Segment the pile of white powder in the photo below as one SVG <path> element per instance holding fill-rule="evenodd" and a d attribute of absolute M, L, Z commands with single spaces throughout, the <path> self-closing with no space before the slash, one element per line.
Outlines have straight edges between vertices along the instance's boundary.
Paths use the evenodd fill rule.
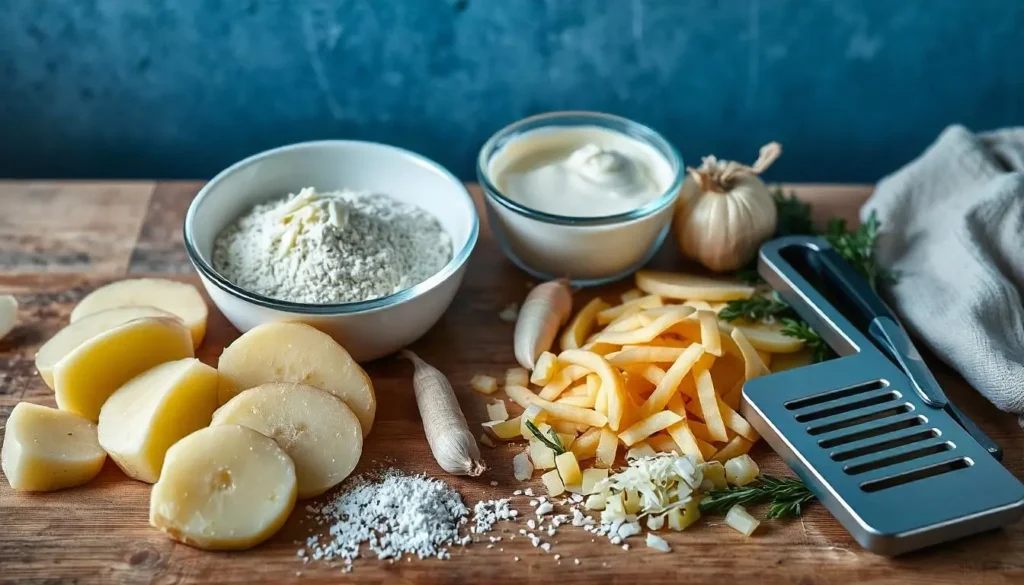
<path fill-rule="evenodd" d="M 298 194 L 257 206 L 230 225 L 218 236 L 213 253 L 213 267 L 231 282 L 247 290 L 276 299 L 302 303 L 325 304 L 363 301 L 389 295 L 420 283 L 439 271 L 452 257 L 452 241 L 435 217 L 416 206 L 401 202 L 387 195 L 348 191 L 321 193 L 307 187 Z"/>
<path fill-rule="evenodd" d="M 305 560 L 343 560 L 350 571 L 353 561 L 360 556 L 359 548 L 364 542 L 379 559 L 399 559 L 404 555 L 414 555 L 420 558 L 449 558 L 448 548 L 453 545 L 464 546 L 472 541 L 470 534 L 460 535 L 460 529 L 469 523 L 469 513 L 459 493 L 442 481 L 422 475 L 409 475 L 394 468 L 358 476 L 347 481 L 342 490 L 320 508 L 307 506 L 307 511 L 320 526 L 327 527 L 327 535 L 311 535 L 297 554 Z M 472 527 L 467 527 L 466 532 L 478 534 L 489 532 L 497 521 L 513 520 L 517 514 L 505 499 L 478 503 L 474 510 Z"/>

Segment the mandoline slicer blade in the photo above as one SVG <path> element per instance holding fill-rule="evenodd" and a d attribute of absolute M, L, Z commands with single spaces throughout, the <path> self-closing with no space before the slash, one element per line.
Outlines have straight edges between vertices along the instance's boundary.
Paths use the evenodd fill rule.
<path fill-rule="evenodd" d="M 823 277 L 815 256 L 829 246 L 825 239 L 789 236 L 766 243 L 760 251 L 759 274 L 841 355 L 837 359 L 753 379 L 744 386 L 741 410 L 755 428 L 861 545 L 877 554 L 894 555 L 1006 525 L 1024 516 L 1024 486 L 943 409 L 928 405 L 914 389 L 908 376 L 847 318 L 826 296 L 845 308 L 841 287 Z"/>

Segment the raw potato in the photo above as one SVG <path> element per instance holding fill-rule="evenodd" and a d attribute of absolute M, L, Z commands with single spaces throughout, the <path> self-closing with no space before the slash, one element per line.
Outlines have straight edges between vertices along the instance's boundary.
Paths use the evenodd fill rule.
<path fill-rule="evenodd" d="M 104 463 L 106 455 L 97 440 L 97 429 L 95 424 L 75 414 L 21 401 L 14 407 L 6 423 L 4 441 L 0 455 L 3 472 L 12 488 L 21 491 L 51 491 L 85 484 L 98 474 Z"/>
<path fill-rule="evenodd" d="M 295 505 L 297 490 L 295 467 L 290 457 L 272 440 L 251 429 L 236 425 L 210 426 L 195 432 L 173 445 L 168 451 L 161 476 L 152 489 L 150 507 L 150 523 L 176 540 L 198 548 L 210 550 L 237 550 L 249 548 L 269 538 L 283 525 Z"/>
<path fill-rule="evenodd" d="M 348 477 L 359 461 L 362 450 L 362 435 L 359 421 L 349 407 L 340 399 L 315 387 L 292 383 L 271 383 L 243 391 L 215 412 L 212 425 L 237 424 L 257 431 L 273 439 L 293 459 L 298 485 L 298 498 L 307 498 L 322 494 Z"/>
<path fill-rule="evenodd" d="M 661 272 L 645 270 L 636 272 L 635 278 L 637 287 L 650 294 L 668 298 L 687 300 L 722 301 L 748 299 L 755 293 L 755 288 L 744 284 L 689 274 Z"/>
<path fill-rule="evenodd" d="M 54 389 L 53 374 L 53 367 L 65 356 L 90 339 L 115 327 L 136 319 L 146 317 L 157 317 L 176 318 L 168 312 L 152 307 L 138 306 L 136 307 L 125 307 L 105 310 L 86 316 L 63 328 L 41 347 L 36 355 L 35 366 L 49 388 Z"/>
<path fill-rule="evenodd" d="M 90 339 L 62 358 L 53 368 L 54 386 L 58 408 L 86 417 L 93 421 L 98 420 L 101 408 L 110 395 L 132 378 L 161 363 L 193 356 L 192 340 L 188 330 L 176 318 L 148 317 L 128 322 Z"/>
<path fill-rule="evenodd" d="M 161 364 L 133 378 L 111 395 L 100 411 L 98 432 L 100 444 L 127 476 L 140 481 L 155 483 L 159 478 L 167 450 L 180 439 L 201 428 L 208 426 L 217 404 L 216 398 L 218 377 L 216 370 L 194 358 L 187 358 Z"/>
<path fill-rule="evenodd" d="M 328 335 L 306 324 L 282 322 L 264 324 L 251 329 L 228 346 L 221 355 L 218 366 L 222 377 L 218 397 L 221 405 L 244 390 L 272 382 L 293 382 L 307 384 L 324 390 L 342 399 L 359 419 L 364 437 L 370 432 L 376 411 L 375 393 L 369 378 L 343 347 Z"/>
<path fill-rule="evenodd" d="M 0 339 L 2 339 L 15 327 L 17 316 L 18 304 L 14 296 L 10 295 L 0 295 Z"/>
<path fill-rule="evenodd" d="M 113 308 L 143 306 L 154 307 L 179 317 L 190 331 L 194 348 L 200 345 L 205 335 L 208 313 L 208 308 L 198 290 L 190 284 L 162 279 L 143 278 L 126 280 L 112 283 L 97 289 L 81 300 L 71 313 L 70 321 L 75 322 L 89 315 Z"/>

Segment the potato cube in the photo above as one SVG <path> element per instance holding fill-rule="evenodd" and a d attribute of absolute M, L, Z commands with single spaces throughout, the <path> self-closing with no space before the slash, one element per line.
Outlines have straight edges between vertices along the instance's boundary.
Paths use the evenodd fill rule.
<path fill-rule="evenodd" d="M 487 409 L 489 420 L 493 422 L 507 421 L 510 418 L 505 403 L 501 400 L 492 402 L 487 405 Z"/>
<path fill-rule="evenodd" d="M 564 485 L 574 484 L 582 483 L 582 474 L 574 454 L 567 451 L 556 456 L 555 463 L 560 476 Z"/>
<path fill-rule="evenodd" d="M 539 440 L 534 439 L 530 441 L 530 457 L 533 463 L 535 469 L 551 469 L 555 468 L 555 454 L 553 450 Z"/>
<path fill-rule="evenodd" d="M 511 440 L 520 437 L 521 420 L 519 416 L 512 419 L 501 421 L 491 421 L 482 423 L 483 428 L 494 437 L 504 440 Z"/>
<path fill-rule="evenodd" d="M 588 510 L 597 511 L 604 510 L 606 505 L 606 496 L 602 493 L 594 493 L 589 495 L 584 504 L 584 505 Z"/>
<path fill-rule="evenodd" d="M 728 511 L 725 519 L 726 524 L 748 537 L 755 531 L 761 522 L 752 516 L 740 505 L 735 505 Z"/>
<path fill-rule="evenodd" d="M 686 503 L 682 508 L 676 508 L 670 511 L 668 515 L 668 521 L 670 529 L 677 531 L 682 531 L 695 522 L 700 518 L 700 513 L 699 502 L 697 498 L 693 498 Z"/>
<path fill-rule="evenodd" d="M 505 377 L 505 387 L 512 386 L 518 386 L 527 387 L 529 384 L 530 375 L 529 371 L 524 368 L 518 367 L 507 369 Z"/>
<path fill-rule="evenodd" d="M 543 474 L 541 479 L 548 493 L 548 495 L 552 497 L 560 495 L 565 492 L 565 488 L 557 470 L 552 470 Z"/>
<path fill-rule="evenodd" d="M 106 454 L 98 442 L 96 425 L 85 418 L 72 413 L 21 401 L 14 407 L 6 423 L 4 440 L 0 456 L 3 472 L 12 488 L 21 491 L 52 491 L 84 484 L 97 475 L 103 466 Z"/>
<path fill-rule="evenodd" d="M 473 389 L 481 393 L 488 395 L 493 394 L 498 388 L 496 379 L 490 376 L 478 374 L 471 379 L 470 384 Z"/>
<path fill-rule="evenodd" d="M 726 489 L 728 486 L 725 468 L 721 462 L 717 461 L 710 461 L 705 463 L 702 469 L 704 479 L 711 481 L 715 489 Z"/>
<path fill-rule="evenodd" d="M 754 481 L 759 473 L 759 469 L 757 465 L 749 455 L 744 454 L 724 462 L 724 466 L 727 482 L 735 486 L 744 486 Z"/>
<path fill-rule="evenodd" d="M 583 495 L 589 495 L 595 493 L 597 485 L 608 477 L 608 469 L 598 468 L 590 468 L 582 471 L 582 481 L 581 486 Z"/>

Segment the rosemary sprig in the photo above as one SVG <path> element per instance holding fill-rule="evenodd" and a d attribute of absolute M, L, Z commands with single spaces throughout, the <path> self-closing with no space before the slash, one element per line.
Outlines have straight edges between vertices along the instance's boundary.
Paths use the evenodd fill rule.
<path fill-rule="evenodd" d="M 752 321 L 761 321 L 770 322 L 775 318 L 784 316 L 795 317 L 793 310 L 774 293 L 771 299 L 760 295 L 755 295 L 749 299 L 745 299 L 729 301 L 725 307 L 719 312 L 719 317 L 726 321 L 733 321 L 737 319 L 746 319 Z"/>
<path fill-rule="evenodd" d="M 811 326 L 801 319 L 783 318 L 781 334 L 804 341 L 804 346 L 811 351 L 812 358 L 815 363 L 825 361 L 833 357 L 832 350 L 816 331 L 810 327 Z"/>
<path fill-rule="evenodd" d="M 549 437 L 545 437 L 541 431 L 536 427 L 532 421 L 526 421 L 525 425 L 536 438 L 554 451 L 556 455 L 560 455 L 566 452 L 566 450 L 563 446 L 560 439 L 553 429 L 549 430 Z"/>
<path fill-rule="evenodd" d="M 769 509 L 767 515 L 768 520 L 789 517 L 799 517 L 802 513 L 802 505 L 814 500 L 814 496 L 806 486 L 797 478 L 782 478 L 762 474 L 753 482 L 745 486 L 712 491 L 705 496 L 700 504 L 701 513 L 725 513 L 735 505 L 749 505 L 769 502 Z"/>
<path fill-rule="evenodd" d="M 813 235 L 817 233 L 812 222 L 810 205 L 801 201 L 792 192 L 786 197 L 781 188 L 776 187 L 772 194 L 776 204 L 777 216 L 777 222 L 774 237 L 779 237 L 791 235 Z"/>
<path fill-rule="evenodd" d="M 865 221 L 856 230 L 848 231 L 846 222 L 842 219 L 834 218 L 829 222 L 825 237 L 836 251 L 842 257 L 858 272 L 866 279 L 871 288 L 876 290 L 880 284 L 895 281 L 896 274 L 879 266 L 875 255 L 879 232 L 880 223 L 873 210 Z"/>

